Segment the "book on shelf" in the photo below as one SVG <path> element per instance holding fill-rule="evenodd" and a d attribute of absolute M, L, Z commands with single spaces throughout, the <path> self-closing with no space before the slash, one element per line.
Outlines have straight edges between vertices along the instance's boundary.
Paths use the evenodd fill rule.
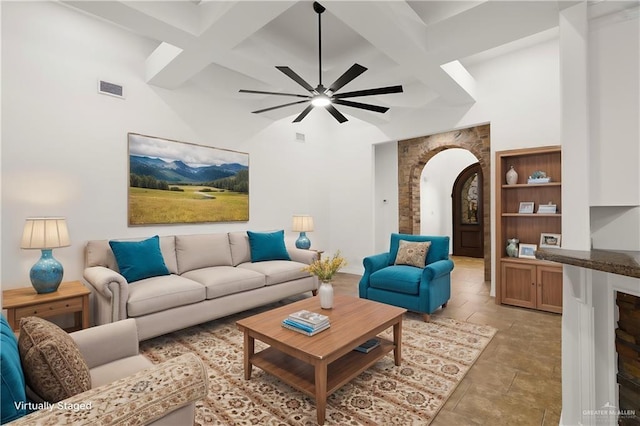
<path fill-rule="evenodd" d="M 282 321 L 282 326 L 285 328 L 304 334 L 308 336 L 312 336 L 316 334 L 329 328 L 331 324 L 327 323 L 321 327 L 314 329 L 309 328 L 311 327 L 301 327 L 301 325 L 292 321 L 286 319 Z"/>
<path fill-rule="evenodd" d="M 353 349 L 356 351 L 367 353 L 374 349 L 380 345 L 380 340 L 377 338 L 373 338 Z"/>
<path fill-rule="evenodd" d="M 295 321 L 299 323 L 308 325 L 315 328 L 324 326 L 325 324 L 329 323 L 329 317 L 321 314 L 306 310 L 302 310 L 293 313 L 289 315 L 288 319 Z"/>

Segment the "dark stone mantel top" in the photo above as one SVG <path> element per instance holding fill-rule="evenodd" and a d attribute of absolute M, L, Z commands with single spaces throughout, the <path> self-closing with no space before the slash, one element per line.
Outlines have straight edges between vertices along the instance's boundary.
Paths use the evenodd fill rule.
<path fill-rule="evenodd" d="M 605 272 L 637 278 L 640 278 L 640 251 L 624 251 L 593 249 L 589 251 L 584 251 L 548 248 L 541 248 L 536 251 L 536 258 Z"/>

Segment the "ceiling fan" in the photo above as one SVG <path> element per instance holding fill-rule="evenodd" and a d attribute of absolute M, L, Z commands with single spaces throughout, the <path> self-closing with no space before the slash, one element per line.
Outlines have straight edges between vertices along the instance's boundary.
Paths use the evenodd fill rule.
<path fill-rule="evenodd" d="M 300 122 L 315 106 L 324 107 L 340 124 L 349 120 L 335 108 L 334 104 L 358 108 L 381 113 L 385 113 L 389 108 L 375 105 L 351 101 L 346 98 L 396 93 L 400 93 L 404 91 L 401 85 L 392 86 L 361 90 L 336 94 L 337 91 L 368 69 L 356 63 L 326 89 L 322 83 L 322 59 L 321 50 L 322 46 L 321 29 L 321 14 L 326 10 L 319 2 L 314 2 L 313 7 L 318 16 L 318 32 L 319 82 L 318 86 L 314 88 L 290 68 L 286 66 L 277 66 L 275 67 L 308 91 L 310 95 L 250 90 L 242 89 L 238 92 L 247 93 L 286 96 L 304 98 L 301 100 L 255 111 L 252 113 L 260 113 L 297 104 L 310 103 L 292 122 Z"/>

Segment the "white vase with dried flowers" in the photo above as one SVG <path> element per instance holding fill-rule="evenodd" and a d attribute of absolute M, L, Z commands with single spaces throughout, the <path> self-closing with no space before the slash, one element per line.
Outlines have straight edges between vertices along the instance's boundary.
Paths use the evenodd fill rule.
<path fill-rule="evenodd" d="M 308 266 L 302 269 L 318 277 L 321 282 L 318 292 L 321 308 L 326 309 L 331 309 L 333 306 L 333 289 L 331 281 L 336 272 L 347 264 L 346 259 L 341 256 L 340 251 L 337 251 L 331 258 L 319 259 L 314 261 Z"/>

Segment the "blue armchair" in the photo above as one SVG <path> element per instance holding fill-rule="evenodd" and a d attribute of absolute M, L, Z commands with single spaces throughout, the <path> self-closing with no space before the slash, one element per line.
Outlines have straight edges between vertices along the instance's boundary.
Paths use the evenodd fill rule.
<path fill-rule="evenodd" d="M 454 263 L 449 258 L 449 236 L 427 236 L 403 234 L 391 233 L 390 251 L 364 258 L 363 262 L 365 270 L 359 285 L 359 297 L 401 307 L 422 314 L 425 321 L 429 321 L 429 315 L 440 307 L 445 307 L 450 297 L 450 274 L 454 267 Z M 430 242 L 424 267 L 419 267 L 402 264 L 395 264 L 401 240 L 412 242 Z"/>

